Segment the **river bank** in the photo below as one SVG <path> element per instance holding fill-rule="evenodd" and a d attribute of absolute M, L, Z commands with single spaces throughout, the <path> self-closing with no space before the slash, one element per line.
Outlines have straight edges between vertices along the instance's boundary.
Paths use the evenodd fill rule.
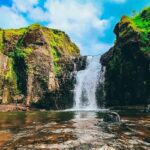
<path fill-rule="evenodd" d="M 8 112 L 21 111 L 29 111 L 32 109 L 23 105 L 19 104 L 15 105 L 17 104 L 4 104 L 6 105 L 2 104 L 4 105 L 0 105 L 0 112 Z"/>

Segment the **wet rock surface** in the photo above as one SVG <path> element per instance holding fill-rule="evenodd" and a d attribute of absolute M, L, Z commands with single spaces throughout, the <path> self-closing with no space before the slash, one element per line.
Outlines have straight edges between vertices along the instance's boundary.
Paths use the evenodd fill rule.
<path fill-rule="evenodd" d="M 113 123 L 117 122 L 120 122 L 120 117 L 118 113 L 114 112 L 110 112 L 104 115 L 106 116 L 103 117 L 103 121 L 106 122 L 113 122 L 111 123 L 115 122 Z"/>
<path fill-rule="evenodd" d="M 133 112 L 118 112 L 122 119 L 120 123 L 109 123 L 103 122 L 104 112 L 88 112 L 83 112 L 25 112 L 1 113 L 0 128 L 0 135 L 4 138 L 0 138 L 0 149 L 5 150 L 53 150 L 62 150 L 66 149 L 71 150 L 124 150 L 135 150 L 139 149 L 144 150 L 148 150 L 150 147 L 149 134 L 150 136 L 150 114 L 146 113 L 138 112 L 133 114 Z"/>

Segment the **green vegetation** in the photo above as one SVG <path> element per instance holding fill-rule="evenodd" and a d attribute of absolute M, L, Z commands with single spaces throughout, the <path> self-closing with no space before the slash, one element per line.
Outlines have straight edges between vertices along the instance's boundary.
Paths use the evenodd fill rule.
<path fill-rule="evenodd" d="M 29 94 L 33 95 L 30 101 L 36 101 L 41 98 L 45 97 L 45 93 L 47 94 L 53 93 L 48 97 L 54 97 L 54 101 L 50 98 L 50 107 L 57 108 L 55 98 L 57 95 L 57 89 L 59 92 L 59 76 L 63 75 L 61 66 L 65 66 L 68 61 L 70 56 L 74 56 L 79 55 L 79 49 L 75 44 L 71 42 L 70 38 L 63 32 L 58 30 L 51 29 L 43 27 L 36 23 L 29 26 L 25 28 L 17 29 L 8 29 L 6 30 L 0 29 L 0 54 L 2 55 L 1 60 L 5 60 L 3 56 L 9 59 L 7 65 L 1 63 L 2 73 L 0 76 L 0 95 L 2 97 L 4 85 L 7 89 L 8 93 L 8 97 L 7 101 L 13 102 L 12 100 L 16 98 L 21 95 L 27 96 Z M 49 84 L 50 78 L 49 74 L 51 70 L 55 76 L 52 84 Z M 29 89 L 33 85 L 34 89 Z M 66 101 L 67 94 L 64 96 Z M 70 98 L 66 103 L 70 102 Z M 70 86 L 70 83 L 66 83 Z M 66 80 L 62 82 L 67 82 Z M 32 93 L 27 91 L 32 91 Z M 68 89 L 69 93 L 70 95 L 70 91 Z M 61 102 L 64 104 L 64 101 Z M 28 85 L 31 84 L 31 86 Z M 36 90 L 36 95 L 35 93 Z"/>
<path fill-rule="evenodd" d="M 127 25 L 126 28 L 127 30 L 132 29 L 137 32 L 139 32 L 140 31 L 132 19 L 133 18 L 131 18 L 127 16 L 123 16 L 121 20 L 120 25 L 126 24 Z"/>
<path fill-rule="evenodd" d="M 59 60 L 61 56 L 61 55 L 57 49 L 58 48 L 52 47 L 51 48 L 51 52 L 54 63 L 55 62 L 59 61 Z"/>
<path fill-rule="evenodd" d="M 5 78 L 10 86 L 10 89 L 14 89 L 12 91 L 16 93 L 18 92 L 17 81 L 17 77 L 15 72 L 14 71 L 14 63 L 12 59 L 9 59 L 7 65 L 7 71 L 5 75 Z"/>
<path fill-rule="evenodd" d="M 71 42 L 70 38 L 63 32 L 55 29 L 51 29 L 43 27 L 42 26 L 42 31 L 47 42 L 50 47 L 50 55 L 53 61 L 54 72 L 56 76 L 60 73 L 61 69 L 60 65 L 58 63 L 62 56 L 66 56 L 79 55 L 79 49 L 75 44 Z"/>
<path fill-rule="evenodd" d="M 40 24 L 36 23 L 31 25 L 27 28 L 30 30 L 35 30 L 40 28 L 41 27 Z"/>
<path fill-rule="evenodd" d="M 0 53 L 3 52 L 3 30 L 0 29 Z"/>
<path fill-rule="evenodd" d="M 29 65 L 31 64 L 27 64 L 29 56 L 33 52 L 34 46 L 33 44 L 26 45 L 24 39 L 25 36 L 30 32 L 29 36 L 33 32 L 34 35 L 35 30 L 39 29 L 40 31 L 38 32 L 42 32 L 45 40 L 49 47 L 49 55 L 52 59 L 53 69 L 55 76 L 59 75 L 61 71 L 61 67 L 59 63 L 60 62 L 62 57 L 74 55 L 79 55 L 79 50 L 77 46 L 73 43 L 70 40 L 70 39 L 64 32 L 43 27 L 36 23 L 26 28 L 11 30 L 13 29 L 4 30 L 4 36 L 5 40 L 10 42 L 12 44 L 11 47 L 14 48 L 8 51 L 8 56 L 13 59 L 14 63 L 12 67 L 16 74 L 16 79 L 19 91 L 22 93 L 25 93 L 26 87 L 27 74 L 31 71 L 32 71 L 32 66 Z M 13 77 L 10 71 L 8 75 L 7 73 L 7 77 L 9 78 Z M 47 55 L 47 53 L 44 54 Z"/>
<path fill-rule="evenodd" d="M 132 20 L 137 27 L 141 29 L 140 30 L 143 32 L 147 32 L 146 33 L 150 32 L 150 7 L 146 8 L 140 13 L 141 14 L 135 15 L 132 19 Z"/>
<path fill-rule="evenodd" d="M 149 44 L 150 28 L 150 7 L 146 8 L 140 13 L 141 14 L 135 15 L 132 19 L 132 20 L 138 29 L 140 29 L 140 37 L 141 47 L 141 51 L 147 52 L 145 51 L 150 51 L 150 45 L 147 44 Z"/>
<path fill-rule="evenodd" d="M 28 58 L 28 57 L 32 52 L 32 48 L 30 47 L 22 48 L 16 47 L 15 52 L 14 50 L 15 56 L 16 57 L 24 58 L 24 59 Z"/>
<path fill-rule="evenodd" d="M 150 52 L 150 7 L 145 9 L 140 13 L 130 18 L 130 17 L 126 16 L 122 17 L 121 21 L 117 24 L 114 31 L 117 37 L 114 47 L 111 48 L 110 51 L 102 56 L 101 62 L 106 66 L 105 81 L 105 98 L 107 106 L 128 105 L 140 105 L 149 102 L 149 98 L 150 82 L 149 78 L 150 74 L 149 70 Z"/>
<path fill-rule="evenodd" d="M 61 67 L 57 64 L 59 63 L 54 62 L 53 64 L 54 64 L 53 68 L 55 76 L 59 75 L 59 74 L 61 70 Z"/>
<path fill-rule="evenodd" d="M 73 43 L 72 43 L 70 39 L 64 32 L 57 30 L 46 28 L 43 27 L 42 30 L 46 40 L 50 47 L 56 50 L 57 52 L 58 54 L 59 52 L 59 56 L 60 58 L 62 54 L 67 56 L 68 55 L 79 55 L 79 48 Z"/>
<path fill-rule="evenodd" d="M 126 39 L 135 35 L 135 34 L 139 36 L 139 40 L 141 48 L 141 51 L 145 52 L 150 51 L 149 39 L 150 33 L 150 7 L 149 7 L 147 8 L 146 8 L 140 13 L 136 15 L 131 18 L 127 16 L 122 17 L 121 21 L 119 22 L 119 26 L 120 28 L 119 33 L 120 39 L 123 38 L 121 39 Z"/>
<path fill-rule="evenodd" d="M 61 69 L 62 68 L 58 65 L 58 61 L 59 61 L 61 56 L 59 52 L 58 53 L 57 49 L 51 48 L 51 52 L 53 61 L 53 65 L 54 73 L 56 76 L 60 73 Z"/>
<path fill-rule="evenodd" d="M 5 40 L 10 40 L 14 37 L 18 37 L 19 36 L 20 37 L 26 32 L 27 28 L 22 28 L 18 29 L 10 29 L 4 30 L 4 36 Z"/>

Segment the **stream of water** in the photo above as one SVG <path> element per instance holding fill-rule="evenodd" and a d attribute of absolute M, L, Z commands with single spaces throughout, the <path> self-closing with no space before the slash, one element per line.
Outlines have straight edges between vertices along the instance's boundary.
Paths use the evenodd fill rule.
<path fill-rule="evenodd" d="M 102 71 L 102 67 L 100 63 L 100 56 L 96 56 L 92 57 L 93 56 L 88 56 L 87 59 L 87 65 L 85 70 L 78 71 L 76 77 L 76 81 L 77 81 L 75 86 L 74 93 L 74 105 L 73 109 L 76 110 L 94 110 L 98 109 L 97 105 L 96 96 L 96 92 L 98 83 L 103 84 L 104 80 L 104 72 Z"/>

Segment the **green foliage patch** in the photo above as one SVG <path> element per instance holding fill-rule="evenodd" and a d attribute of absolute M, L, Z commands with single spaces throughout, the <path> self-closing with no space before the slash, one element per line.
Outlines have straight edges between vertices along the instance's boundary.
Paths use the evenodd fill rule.
<path fill-rule="evenodd" d="M 145 52 L 148 51 L 150 51 L 150 44 L 149 46 L 150 40 L 150 7 L 145 8 L 140 14 L 135 15 L 132 19 L 133 22 L 137 27 L 138 28 L 140 29 L 140 33 L 138 34 L 140 34 L 141 50 Z"/>
<path fill-rule="evenodd" d="M 4 30 L 4 36 L 5 40 L 9 40 L 13 37 L 17 36 L 21 36 L 26 32 L 27 28 L 21 28 L 19 29 L 10 29 Z"/>
<path fill-rule="evenodd" d="M 137 27 L 140 28 L 141 31 L 144 32 L 149 33 L 150 31 L 150 7 L 147 7 L 149 8 L 145 8 L 140 14 L 135 15 L 132 19 L 132 20 Z"/>
<path fill-rule="evenodd" d="M 31 25 L 27 28 L 30 30 L 35 30 L 40 28 L 41 27 L 39 23 L 36 23 Z"/>
<path fill-rule="evenodd" d="M 27 57 L 28 59 L 28 56 L 32 53 L 32 49 L 33 48 L 29 47 L 24 48 L 16 47 L 15 52 L 14 50 L 15 54 L 14 57 L 18 57 L 26 59 Z"/>
<path fill-rule="evenodd" d="M 0 29 L 0 53 L 3 52 L 3 30 Z"/>
<path fill-rule="evenodd" d="M 63 32 L 55 29 L 50 29 L 42 27 L 42 31 L 44 35 L 46 40 L 50 47 L 50 55 L 53 61 L 53 66 L 54 72 L 56 76 L 60 73 L 61 69 L 60 65 L 58 64 L 60 63 L 58 63 L 62 56 L 62 55 L 65 56 L 65 55 L 67 56 L 71 56 L 76 54 L 77 56 L 79 53 L 79 49 L 75 44 L 71 42 L 70 38 Z"/>
<path fill-rule="evenodd" d="M 137 14 L 131 18 L 127 16 L 122 17 L 121 21 L 119 23 L 119 27 L 121 27 L 119 32 L 120 40 L 121 38 L 126 39 L 133 37 L 131 36 L 138 35 L 139 37 L 139 42 L 141 49 L 141 51 L 146 52 L 146 51 L 150 51 L 150 44 L 149 46 L 150 40 L 150 7 L 146 8 L 141 12 L 142 13 Z"/>
<path fill-rule="evenodd" d="M 18 93 L 17 81 L 17 77 L 15 72 L 14 69 L 14 63 L 12 59 L 9 59 L 7 66 L 8 69 L 6 70 L 8 70 L 5 75 L 5 78 L 10 86 L 10 89 L 14 89 L 12 91 L 16 93 L 14 94 Z"/>

